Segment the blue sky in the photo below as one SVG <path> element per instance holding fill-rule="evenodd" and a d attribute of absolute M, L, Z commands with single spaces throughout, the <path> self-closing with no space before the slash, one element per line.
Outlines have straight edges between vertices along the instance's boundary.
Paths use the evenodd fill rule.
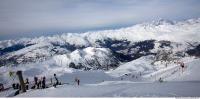
<path fill-rule="evenodd" d="M 50 35 L 58 33 L 69 32 L 83 32 L 92 30 L 96 30 L 109 29 L 129 26 L 137 23 L 154 20 L 161 18 L 172 20 L 181 20 L 200 17 L 200 0 L 0 0 L 0 40 L 9 39 L 13 39 L 23 37 L 32 37 L 44 35 Z"/>

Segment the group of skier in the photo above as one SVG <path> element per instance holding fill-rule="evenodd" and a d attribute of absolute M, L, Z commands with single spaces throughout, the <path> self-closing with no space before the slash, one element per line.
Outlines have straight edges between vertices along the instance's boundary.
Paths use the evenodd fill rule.
<path fill-rule="evenodd" d="M 44 76 L 39 79 L 36 75 L 34 78 L 33 84 L 31 87 L 31 85 L 28 78 L 25 79 L 24 83 L 26 90 L 29 90 L 30 88 L 33 89 L 43 89 L 48 88 L 47 84 L 46 83 L 46 77 Z M 61 81 L 60 83 L 55 73 L 52 80 L 52 78 L 50 79 L 51 81 L 51 83 L 55 88 L 56 86 L 61 84 Z M 13 89 L 16 89 L 21 90 L 21 85 L 18 83 L 13 83 L 12 85 Z"/>
<path fill-rule="evenodd" d="M 26 78 L 24 82 L 26 90 L 29 90 L 30 88 L 33 89 L 43 89 L 48 88 L 47 84 L 46 83 L 46 77 L 44 76 L 39 79 L 36 75 L 34 78 L 33 84 L 31 87 L 31 85 L 28 78 Z M 50 78 L 50 85 L 51 85 L 56 88 L 57 85 L 61 85 L 61 82 L 59 81 L 57 76 L 56 75 L 55 73 L 53 76 L 53 77 Z M 18 83 L 13 83 L 12 85 L 13 89 L 17 89 L 21 90 L 21 85 Z M 77 84 L 78 85 L 80 85 L 80 78 L 79 80 L 76 76 L 75 81 Z"/>
<path fill-rule="evenodd" d="M 35 76 L 34 79 L 34 85 L 30 88 L 32 89 L 36 89 L 34 88 L 41 89 L 42 88 L 43 89 L 47 87 L 46 84 L 46 77 L 44 76 L 45 77 L 41 77 L 41 79 L 37 79 L 39 78 Z M 29 83 L 27 78 L 25 83 L 26 85 L 26 87 L 28 87 Z"/>

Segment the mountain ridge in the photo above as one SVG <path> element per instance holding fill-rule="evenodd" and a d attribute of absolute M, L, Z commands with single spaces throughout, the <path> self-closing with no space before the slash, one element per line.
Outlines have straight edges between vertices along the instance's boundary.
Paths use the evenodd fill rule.
<path fill-rule="evenodd" d="M 8 46 L 17 41 L 17 43 L 22 43 L 26 41 L 30 42 L 29 43 L 33 42 L 31 43 L 37 43 L 37 41 L 39 42 L 43 40 L 44 41 L 50 39 L 52 39 L 56 37 L 60 37 L 60 39 L 62 39 L 67 36 L 69 36 L 70 37 L 75 35 L 77 37 L 83 37 L 83 38 L 79 40 L 86 39 L 85 36 L 89 35 L 93 33 L 96 33 L 100 35 L 110 32 L 116 33 L 114 32 L 118 31 L 123 32 L 124 30 L 137 29 L 135 30 L 142 28 L 153 28 L 151 27 L 147 27 L 149 26 L 153 26 L 157 27 L 160 26 L 162 27 L 164 25 L 174 26 L 176 25 L 180 26 L 185 25 L 199 25 L 197 26 L 196 26 L 199 30 L 200 18 L 196 18 L 194 19 L 189 19 L 184 21 L 180 21 L 178 22 L 162 19 L 160 19 L 148 22 L 144 22 L 140 24 L 138 24 L 128 27 L 121 28 L 117 29 L 103 30 L 95 31 L 91 31 L 80 33 L 65 33 L 58 35 L 48 36 L 46 37 L 42 36 L 34 38 L 24 38 L 16 40 L 4 40 L 0 41 L 0 47 L 1 49 L 3 45 L 7 45 L 4 43 L 9 43 L 7 44 Z M 47 38 L 44 40 L 42 39 Z"/>
<path fill-rule="evenodd" d="M 127 62 L 145 55 L 154 54 L 157 52 L 151 52 L 152 49 L 155 49 L 156 42 L 159 43 L 159 48 L 157 50 L 164 47 L 176 48 L 174 45 L 174 47 L 170 44 L 178 45 L 177 46 L 182 44 L 184 49 L 181 51 L 186 52 L 193 47 L 188 45 L 196 42 L 198 47 L 200 35 L 200 18 L 196 19 L 190 19 L 185 21 L 175 22 L 167 20 L 159 19 L 161 20 L 154 21 L 147 23 L 138 24 L 130 27 L 112 30 L 97 31 L 93 32 L 77 33 L 65 33 L 61 35 L 57 35 L 44 37 L 44 36 L 37 38 L 23 38 L 19 40 L 12 40 L 0 41 L 0 63 L 4 65 L 12 65 L 24 63 L 29 62 L 34 62 L 40 60 L 42 61 L 50 58 L 55 55 L 59 55 L 66 54 L 70 53 L 78 49 L 84 49 L 88 47 L 101 48 L 109 48 L 112 52 L 113 55 L 123 62 Z M 189 47 L 186 50 L 185 46 Z M 196 50 L 190 53 L 196 52 Z M 190 42 L 190 44 L 187 43 Z"/>

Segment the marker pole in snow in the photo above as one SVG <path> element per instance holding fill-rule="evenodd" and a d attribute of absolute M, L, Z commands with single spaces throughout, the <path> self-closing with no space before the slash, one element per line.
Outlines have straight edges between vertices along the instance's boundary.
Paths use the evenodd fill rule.
<path fill-rule="evenodd" d="M 17 73 L 19 80 L 21 86 L 22 92 L 26 92 L 25 84 L 23 79 L 22 72 L 23 71 L 17 71 L 16 75 Z"/>

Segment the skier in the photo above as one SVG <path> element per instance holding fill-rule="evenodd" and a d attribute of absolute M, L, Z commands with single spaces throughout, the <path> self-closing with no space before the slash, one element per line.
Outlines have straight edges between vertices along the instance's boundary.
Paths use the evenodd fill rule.
<path fill-rule="evenodd" d="M 185 63 L 181 63 L 180 65 L 183 69 L 185 67 L 184 64 Z"/>
<path fill-rule="evenodd" d="M 180 65 L 182 72 L 183 73 L 185 66 L 183 62 L 181 63 L 180 64 Z"/>
<path fill-rule="evenodd" d="M 38 77 L 35 76 L 34 79 L 34 83 L 36 87 L 38 82 Z"/>
<path fill-rule="evenodd" d="M 59 82 L 57 77 L 55 73 L 54 76 L 55 81 L 53 86 L 55 87 L 60 84 L 59 83 Z"/>
<path fill-rule="evenodd" d="M 76 76 L 75 81 L 77 84 L 78 85 L 80 85 L 80 81 Z"/>
<path fill-rule="evenodd" d="M 35 89 L 37 87 L 38 81 L 38 77 L 35 76 L 34 79 L 34 84 L 31 88 L 31 89 Z"/>
<path fill-rule="evenodd" d="M 163 80 L 160 76 L 159 81 L 160 83 L 164 81 Z"/>
<path fill-rule="evenodd" d="M 80 79 L 78 79 L 77 82 L 78 85 L 80 85 Z"/>
<path fill-rule="evenodd" d="M 1 82 L 0 84 L 0 91 L 3 91 L 4 90 L 4 86 Z"/>
<path fill-rule="evenodd" d="M 43 77 L 42 82 L 42 87 L 43 89 L 46 88 L 46 79 L 47 78 Z"/>
<path fill-rule="evenodd" d="M 14 89 L 16 89 L 16 84 L 14 82 L 12 85 L 13 90 Z"/>
<path fill-rule="evenodd" d="M 29 81 L 27 77 L 25 83 L 26 87 L 25 85 L 27 91 L 29 88 Z"/>
<path fill-rule="evenodd" d="M 18 82 L 16 85 L 16 89 L 20 89 L 20 86 Z"/>
<path fill-rule="evenodd" d="M 41 87 L 41 83 L 42 83 L 41 79 L 39 79 L 37 85 L 37 89 L 40 89 Z"/>
<path fill-rule="evenodd" d="M 53 85 L 53 80 L 54 79 L 50 78 L 50 84 Z"/>

